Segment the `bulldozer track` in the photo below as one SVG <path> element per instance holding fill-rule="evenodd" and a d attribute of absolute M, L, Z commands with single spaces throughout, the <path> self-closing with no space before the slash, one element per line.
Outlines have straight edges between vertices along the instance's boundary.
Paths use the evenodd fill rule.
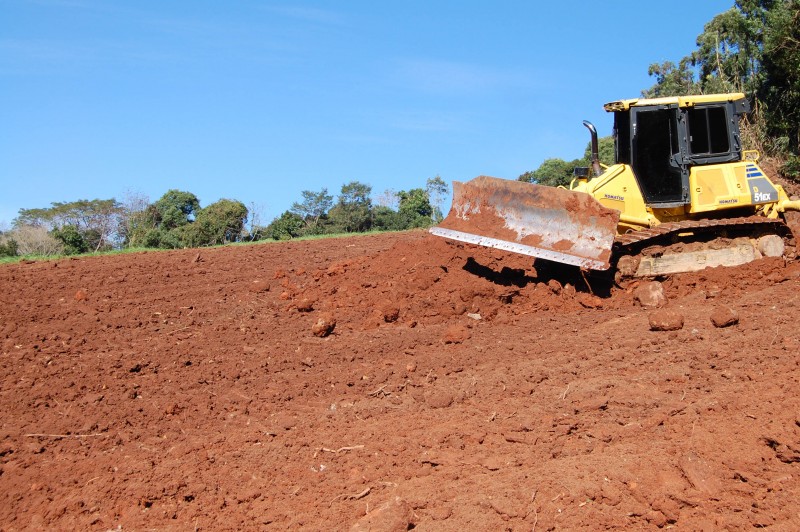
<path fill-rule="evenodd" d="M 615 244 L 622 247 L 626 247 L 647 242 L 649 240 L 655 240 L 671 234 L 689 230 L 708 229 L 740 228 L 750 225 L 787 227 L 783 220 L 766 218 L 761 216 L 745 217 L 722 219 L 687 220 L 663 223 L 655 227 L 627 233 L 616 237 Z"/>

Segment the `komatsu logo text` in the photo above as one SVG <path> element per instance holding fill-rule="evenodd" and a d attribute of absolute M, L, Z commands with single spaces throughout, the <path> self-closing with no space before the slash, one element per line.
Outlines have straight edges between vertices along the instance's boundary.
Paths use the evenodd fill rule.
<path fill-rule="evenodd" d="M 723 199 L 719 201 L 719 204 L 723 205 L 728 204 L 733 204 L 738 203 L 738 200 L 736 199 Z"/>
<path fill-rule="evenodd" d="M 618 201 L 624 201 L 624 197 L 619 195 L 606 194 L 605 193 L 604 198 Z"/>

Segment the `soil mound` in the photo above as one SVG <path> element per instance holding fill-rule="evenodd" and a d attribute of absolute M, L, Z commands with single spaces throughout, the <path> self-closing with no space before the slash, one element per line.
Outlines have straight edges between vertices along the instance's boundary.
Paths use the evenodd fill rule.
<path fill-rule="evenodd" d="M 640 306 L 636 282 L 620 289 L 562 268 L 505 252 L 454 243 L 418 231 L 327 240 L 61 260 L 0 266 L 0 529 L 175 530 L 406 528 L 425 530 L 751 528 L 800 529 L 800 393 L 799 262 L 767 259 L 736 268 L 717 268 L 658 280 L 665 299 L 660 309 Z M 681 317 L 682 327 L 651 331 L 651 313 L 664 311 Z"/>
<path fill-rule="evenodd" d="M 453 242 L 425 234 L 412 239 L 397 241 L 390 248 L 372 255 L 334 262 L 324 269 L 280 272 L 283 296 L 300 310 L 313 301 L 314 308 L 335 314 L 341 324 L 362 331 L 389 323 L 408 326 L 440 324 L 459 316 L 466 316 L 474 320 L 494 320 L 509 321 L 520 315 L 538 311 L 576 310 L 584 306 L 598 304 L 596 300 L 587 296 L 591 287 L 578 271 L 566 268 L 561 271 L 560 280 L 547 273 L 548 266 L 535 268 L 533 258 L 507 252 Z"/>

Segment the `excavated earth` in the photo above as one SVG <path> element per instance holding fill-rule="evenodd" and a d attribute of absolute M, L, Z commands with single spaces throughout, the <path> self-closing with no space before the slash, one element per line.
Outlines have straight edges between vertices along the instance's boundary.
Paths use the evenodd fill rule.
<path fill-rule="evenodd" d="M 504 252 L 448 242 L 421 231 L 337 239 L 71 259 L 0 266 L 0 530 L 205 530 L 228 529 L 389 530 L 746 529 L 800 530 L 800 260 L 766 259 L 735 268 L 717 268 L 663 279 L 667 308 L 650 310 L 636 303 L 637 283 L 620 288 Z M 677 331 L 651 331 L 651 318 L 666 311 L 684 323 Z"/>

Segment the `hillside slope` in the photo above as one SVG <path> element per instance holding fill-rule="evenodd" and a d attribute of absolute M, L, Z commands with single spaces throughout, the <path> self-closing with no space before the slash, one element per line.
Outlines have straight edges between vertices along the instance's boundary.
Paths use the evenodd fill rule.
<path fill-rule="evenodd" d="M 528 258 L 444 241 L 421 231 L 350 238 L 23 263 L 0 268 L 0 529 L 347 529 L 370 519 L 375 530 L 464 530 L 613 528 L 800 528 L 800 330 L 800 263 L 770 259 L 735 268 L 678 275 L 664 282 L 669 309 L 683 316 L 684 328 L 669 332 L 650 331 L 650 311 L 635 304 L 632 290 L 589 288 L 581 278 L 533 267 Z M 738 313 L 739 323 L 718 329 L 711 322 L 712 313 Z"/>

